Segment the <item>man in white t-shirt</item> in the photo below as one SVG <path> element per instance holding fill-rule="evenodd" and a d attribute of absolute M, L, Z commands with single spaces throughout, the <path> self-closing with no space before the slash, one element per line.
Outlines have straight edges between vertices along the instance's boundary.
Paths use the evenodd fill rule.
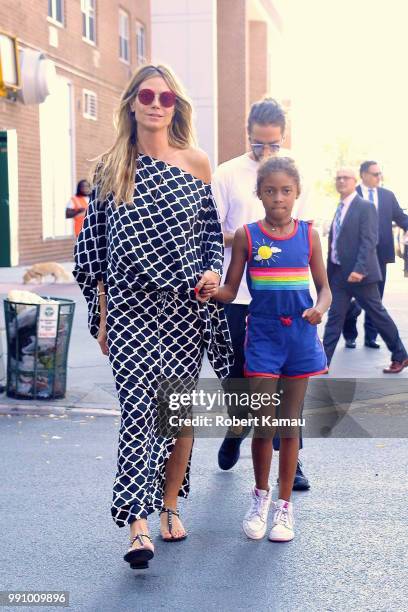
<path fill-rule="evenodd" d="M 235 232 L 240 227 L 264 217 L 264 209 L 261 201 L 256 194 L 256 176 L 260 162 L 273 155 L 286 155 L 291 157 L 291 152 L 281 148 L 286 127 L 285 114 L 280 105 L 272 98 L 266 98 L 252 105 L 249 115 L 247 128 L 250 146 L 250 151 L 220 165 L 213 174 L 212 186 L 223 229 L 225 245 L 224 268 L 224 279 L 231 259 L 231 248 Z M 244 360 L 244 346 L 248 306 L 251 300 L 244 274 L 236 299 L 233 303 L 224 305 L 229 325 L 234 352 L 235 362 L 223 389 L 230 392 L 237 391 L 248 393 L 248 384 L 243 374 Z M 228 470 L 239 460 L 241 442 L 248 434 L 251 428 L 239 427 L 229 429 L 218 453 L 218 462 L 221 469 Z M 294 490 L 306 490 L 310 486 L 298 462 L 294 486 Z M 241 407 L 239 403 L 228 407 L 230 416 L 234 415 L 240 418 L 248 418 L 248 407 Z M 274 449 L 279 451 L 279 437 L 274 439 Z M 304 201 L 298 201 L 297 210 L 305 208 Z M 299 446 L 302 448 L 302 439 Z"/>

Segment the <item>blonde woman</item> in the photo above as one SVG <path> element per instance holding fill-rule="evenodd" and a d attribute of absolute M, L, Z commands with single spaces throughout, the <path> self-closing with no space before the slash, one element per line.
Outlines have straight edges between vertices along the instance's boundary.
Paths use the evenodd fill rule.
<path fill-rule="evenodd" d="M 146 519 L 155 509 L 161 512 L 160 526 L 162 539 L 169 543 L 185 539 L 187 534 L 177 511 L 177 496 L 186 497 L 189 489 L 189 464 L 192 447 L 192 432 L 184 428 L 175 432 L 162 423 L 169 416 L 160 397 L 161 383 L 198 382 L 204 347 L 218 376 L 223 379 L 228 371 L 232 357 L 227 326 L 223 311 L 199 295 L 202 288 L 210 289 L 219 286 L 223 257 L 222 233 L 210 187 L 210 166 L 206 154 L 192 146 L 192 107 L 177 79 L 167 67 L 147 65 L 137 71 L 123 93 L 117 115 L 117 134 L 115 143 L 101 158 L 96 169 L 95 184 L 84 225 L 75 247 L 76 277 L 88 302 L 90 331 L 97 339 L 103 353 L 109 355 L 121 407 L 117 473 L 113 489 L 112 517 L 120 528 L 130 523 L 130 547 L 124 558 L 134 568 L 146 567 L 155 554 Z"/>

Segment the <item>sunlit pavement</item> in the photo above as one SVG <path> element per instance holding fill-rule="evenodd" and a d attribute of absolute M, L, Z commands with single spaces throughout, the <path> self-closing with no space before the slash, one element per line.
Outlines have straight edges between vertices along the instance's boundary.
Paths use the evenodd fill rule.
<path fill-rule="evenodd" d="M 388 380 L 391 375 L 383 374 L 382 369 L 390 363 L 390 354 L 384 343 L 378 335 L 377 340 L 381 346 L 380 350 L 371 349 L 364 346 L 364 331 L 363 327 L 364 313 L 358 317 L 359 333 L 356 349 L 345 349 L 343 337 L 339 342 L 331 366 L 330 375 L 335 377 L 384 378 Z M 396 323 L 403 341 L 408 351 L 408 308 L 407 304 L 408 290 L 408 278 L 403 277 L 403 261 L 399 258 L 395 264 L 387 266 L 387 278 L 384 299 L 384 304 Z M 400 377 L 408 378 L 408 368 L 395 377 L 397 381 Z"/>
<path fill-rule="evenodd" d="M 181 512 L 190 536 L 185 542 L 169 545 L 158 539 L 158 517 L 150 522 L 157 552 L 148 570 L 135 572 L 122 560 L 127 544 L 127 530 L 117 528 L 110 517 L 111 488 L 114 474 L 118 422 L 113 418 L 23 416 L 0 416 L 0 437 L 2 480 L 0 517 L 2 526 L 2 563 L 0 569 L 0 583 L 3 590 L 62 590 L 70 592 L 70 610 L 98 612 L 176 610 L 218 611 L 255 610 L 268 611 L 317 610 L 402 610 L 406 608 L 406 567 L 404 561 L 407 547 L 406 510 L 407 441 L 395 439 L 307 439 L 303 457 L 312 486 L 310 492 L 294 494 L 297 538 L 289 544 L 272 544 L 266 539 L 259 542 L 247 540 L 241 529 L 242 518 L 247 509 L 252 472 L 248 439 L 244 444 L 241 460 L 231 472 L 221 472 L 215 463 L 219 440 L 198 439 L 195 444 L 192 469 L 192 490 L 189 500 L 180 502 Z M 274 464 L 270 483 L 275 483 L 276 468 Z"/>

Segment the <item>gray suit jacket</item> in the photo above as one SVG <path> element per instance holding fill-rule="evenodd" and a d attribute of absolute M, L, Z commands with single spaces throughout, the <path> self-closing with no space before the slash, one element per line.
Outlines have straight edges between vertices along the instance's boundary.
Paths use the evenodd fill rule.
<path fill-rule="evenodd" d="M 342 223 L 337 241 L 337 251 L 343 276 L 346 281 L 352 271 L 365 275 L 360 284 L 366 284 L 380 281 L 382 278 L 378 260 L 376 248 L 378 240 L 378 228 L 377 211 L 371 203 L 357 195 L 350 204 Z M 332 223 L 329 236 L 328 266 L 327 266 L 329 281 L 333 272 L 334 265 L 331 261 L 331 249 L 333 233 L 333 221 Z"/>

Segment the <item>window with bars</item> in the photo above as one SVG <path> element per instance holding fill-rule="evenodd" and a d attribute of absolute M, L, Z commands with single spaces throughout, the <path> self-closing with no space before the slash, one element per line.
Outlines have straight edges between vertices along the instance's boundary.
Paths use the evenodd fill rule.
<path fill-rule="evenodd" d="M 48 17 L 62 25 L 64 22 L 63 0 L 48 0 Z"/>
<path fill-rule="evenodd" d="M 130 62 L 129 27 L 129 18 L 128 14 L 124 11 L 120 10 L 119 13 L 119 55 L 120 59 L 128 63 Z"/>
<path fill-rule="evenodd" d="M 97 120 L 97 94 L 92 91 L 84 89 L 83 92 L 83 116 L 88 119 Z"/>
<path fill-rule="evenodd" d="M 84 39 L 91 42 L 96 43 L 96 0 L 81 0 L 82 24 L 82 34 Z"/>
<path fill-rule="evenodd" d="M 145 28 L 143 24 L 139 22 L 136 22 L 136 53 L 137 65 L 143 65 L 146 61 L 146 39 Z"/>

